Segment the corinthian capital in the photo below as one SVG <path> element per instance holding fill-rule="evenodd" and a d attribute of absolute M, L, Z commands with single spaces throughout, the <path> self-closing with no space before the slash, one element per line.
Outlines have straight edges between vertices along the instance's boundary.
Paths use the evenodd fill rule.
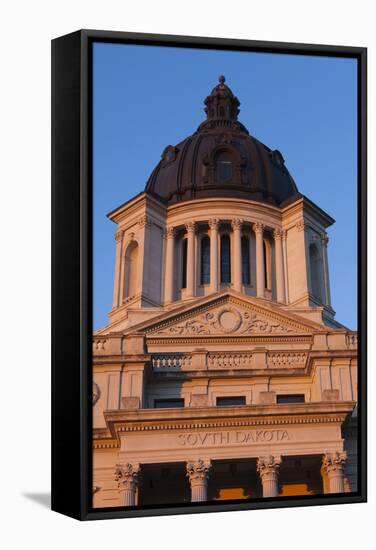
<path fill-rule="evenodd" d="M 205 460 L 199 459 L 195 462 L 191 461 L 187 463 L 186 467 L 187 471 L 187 475 L 191 484 L 200 484 L 208 481 L 209 473 L 211 465 L 210 460 Z"/>
<path fill-rule="evenodd" d="M 298 231 L 304 231 L 307 227 L 306 222 L 304 220 L 300 220 L 296 223 L 296 227 Z"/>
<path fill-rule="evenodd" d="M 167 227 L 164 232 L 164 236 L 166 239 L 171 238 L 173 238 L 175 235 L 176 231 L 174 227 Z"/>
<path fill-rule="evenodd" d="M 210 219 L 208 222 L 210 229 L 217 229 L 219 224 L 219 221 L 220 220 L 212 218 L 214 219 Z"/>
<path fill-rule="evenodd" d="M 283 236 L 283 233 L 281 229 L 277 227 L 276 226 L 273 233 L 275 241 L 276 240 L 281 240 Z"/>
<path fill-rule="evenodd" d="M 268 475 L 273 474 L 278 474 L 279 466 L 281 462 L 281 458 L 278 456 L 269 455 L 267 456 L 263 456 L 258 458 L 257 463 L 257 470 L 261 478 Z"/>
<path fill-rule="evenodd" d="M 118 483 L 119 490 L 123 490 L 130 489 L 134 490 L 138 483 L 140 468 L 139 464 L 124 463 L 116 465 L 115 474 L 115 478 Z"/>
<path fill-rule="evenodd" d="M 116 230 L 115 237 L 115 241 L 117 242 L 121 241 L 122 237 L 124 233 L 124 231 L 122 230 L 118 230 L 117 232 Z"/>
<path fill-rule="evenodd" d="M 323 458 L 323 466 L 326 470 L 328 474 L 337 471 L 342 471 L 344 464 L 346 460 L 346 452 L 335 452 L 333 453 L 326 453 Z"/>
<path fill-rule="evenodd" d="M 264 229 L 264 225 L 260 222 L 257 222 L 252 225 L 253 230 L 257 235 L 257 233 L 262 234 Z"/>
<path fill-rule="evenodd" d="M 241 230 L 241 229 L 243 223 L 243 219 L 236 218 L 231 221 L 232 229 L 235 230 Z"/>
<path fill-rule="evenodd" d="M 325 233 L 321 233 L 320 238 L 321 236 L 321 240 L 322 246 L 326 247 L 328 245 L 329 239 L 328 235 Z"/>
<path fill-rule="evenodd" d="M 196 227 L 196 223 L 193 221 L 189 221 L 185 226 L 188 233 L 192 232 L 193 234 L 194 232 Z"/>
<path fill-rule="evenodd" d="M 145 214 L 140 218 L 138 222 L 140 227 L 151 226 L 151 221 L 150 217 Z"/>

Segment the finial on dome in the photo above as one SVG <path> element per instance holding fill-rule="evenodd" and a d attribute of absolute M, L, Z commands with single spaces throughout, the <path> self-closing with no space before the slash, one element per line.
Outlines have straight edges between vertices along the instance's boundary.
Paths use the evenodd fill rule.
<path fill-rule="evenodd" d="M 226 79 L 225 80 L 225 76 L 221 75 L 218 78 L 218 80 L 220 84 L 224 84 Z"/>

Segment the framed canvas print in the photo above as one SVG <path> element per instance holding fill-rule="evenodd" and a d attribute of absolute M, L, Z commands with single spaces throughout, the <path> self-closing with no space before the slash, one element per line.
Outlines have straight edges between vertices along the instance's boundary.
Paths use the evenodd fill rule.
<path fill-rule="evenodd" d="M 356 502 L 366 501 L 366 50 L 362 48 L 136 34 L 85 30 L 52 40 L 53 331 L 52 336 L 52 509 L 79 519 L 92 519 Z"/>

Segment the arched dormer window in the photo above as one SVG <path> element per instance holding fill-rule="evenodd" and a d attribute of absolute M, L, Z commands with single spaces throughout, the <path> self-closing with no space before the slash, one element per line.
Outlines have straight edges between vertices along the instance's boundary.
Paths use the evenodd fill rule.
<path fill-rule="evenodd" d="M 135 295 L 137 290 L 137 280 L 138 258 L 138 245 L 136 241 L 132 241 L 128 246 L 125 254 L 124 261 L 124 289 L 123 298 L 125 299 L 131 297 Z"/>
<path fill-rule="evenodd" d="M 201 240 L 201 250 L 200 273 L 200 280 L 201 284 L 210 284 L 210 239 L 208 236 L 204 236 Z"/>
<path fill-rule="evenodd" d="M 215 163 L 216 163 L 216 176 L 218 181 L 223 183 L 227 182 L 231 182 L 233 179 L 233 159 L 232 154 L 226 151 L 223 151 L 217 155 Z"/>
<path fill-rule="evenodd" d="M 182 273 L 181 282 L 181 288 L 186 288 L 187 284 L 187 246 L 188 242 L 186 238 L 182 240 L 181 253 L 181 275 Z"/>
<path fill-rule="evenodd" d="M 250 285 L 250 244 L 248 236 L 242 236 L 241 241 L 242 268 L 242 283 L 246 285 Z"/>
<path fill-rule="evenodd" d="M 226 284 L 231 283 L 231 256 L 230 243 L 230 239 L 229 235 L 223 235 L 221 238 L 220 264 L 221 283 Z"/>

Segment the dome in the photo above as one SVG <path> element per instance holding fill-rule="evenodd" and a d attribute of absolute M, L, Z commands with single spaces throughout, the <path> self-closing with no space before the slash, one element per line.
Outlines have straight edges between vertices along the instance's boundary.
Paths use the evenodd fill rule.
<path fill-rule="evenodd" d="M 205 110 L 207 118 L 198 128 L 196 132 L 176 145 L 169 145 L 164 149 L 160 161 L 151 174 L 144 190 L 153 194 L 168 204 L 208 197 L 224 197 L 243 198 L 278 205 L 297 194 L 297 188 L 292 177 L 285 166 L 282 154 L 277 150 L 272 150 L 249 134 L 248 130 L 238 119 L 240 102 L 225 82 L 225 78 L 221 75 L 219 82 L 205 100 Z"/>

